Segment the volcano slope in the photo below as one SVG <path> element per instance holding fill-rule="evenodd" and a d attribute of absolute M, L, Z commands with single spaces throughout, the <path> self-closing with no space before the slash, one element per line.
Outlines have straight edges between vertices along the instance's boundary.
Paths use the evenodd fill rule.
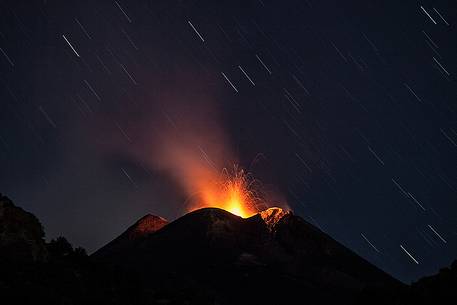
<path fill-rule="evenodd" d="M 324 233 L 301 218 L 278 208 L 272 208 L 245 219 L 218 208 L 204 208 L 190 213 L 152 232 L 147 232 L 142 236 L 137 235 L 128 242 L 119 243 L 119 238 L 110 243 L 92 255 L 94 261 L 134 274 L 140 292 L 139 303 L 147 304 L 151 300 L 166 304 L 344 304 L 354 304 L 359 302 L 366 291 L 387 291 L 386 295 L 402 289 L 402 284 L 360 257 Z M 135 231 L 135 224 L 127 231 Z M 381 302 L 381 298 L 375 301 Z"/>

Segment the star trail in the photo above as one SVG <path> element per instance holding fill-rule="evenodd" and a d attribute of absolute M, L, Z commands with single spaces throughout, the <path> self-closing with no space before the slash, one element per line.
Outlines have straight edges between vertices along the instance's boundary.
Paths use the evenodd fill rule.
<path fill-rule="evenodd" d="M 449 1 L 339 1 L 335 0 L 281 1 L 111 1 L 0 1 L 0 191 L 39 217 L 47 229 L 47 238 L 65 235 L 74 243 L 92 251 L 116 236 L 135 220 L 148 212 L 172 219 L 182 215 L 186 194 L 160 165 L 148 161 L 158 137 L 168 137 L 163 126 L 177 134 L 177 142 L 195 128 L 195 140 L 187 142 L 210 168 L 220 156 L 216 143 L 222 134 L 240 165 L 249 170 L 268 190 L 281 195 L 293 211 L 385 271 L 406 282 L 434 273 L 457 257 L 457 89 L 455 81 L 457 62 L 457 4 Z M 212 132 L 212 137 L 200 142 L 200 130 Z"/>

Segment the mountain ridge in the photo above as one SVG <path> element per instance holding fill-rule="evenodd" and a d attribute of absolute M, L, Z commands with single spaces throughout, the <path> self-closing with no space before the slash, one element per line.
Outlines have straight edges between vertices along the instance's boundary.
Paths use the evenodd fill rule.
<path fill-rule="evenodd" d="M 104 253 L 115 253 L 129 247 L 133 244 L 139 239 L 145 238 L 149 234 L 156 232 L 169 223 L 167 220 L 159 216 L 153 215 L 149 213 L 139 219 L 133 224 L 129 227 L 121 234 L 113 240 L 104 246 L 94 252 L 91 256 L 94 257 L 100 257 L 104 255 Z"/>
<path fill-rule="evenodd" d="M 371 269 L 370 264 L 345 247 L 341 248 L 330 237 L 302 219 L 290 213 L 274 218 L 274 230 L 270 230 L 264 218 L 260 214 L 244 219 L 223 210 L 209 208 L 192 212 L 156 230 L 147 223 L 161 219 L 149 214 L 142 218 L 131 227 L 144 230 L 144 237 L 136 237 L 125 253 L 116 252 L 115 257 L 96 258 L 84 256 L 84 251 L 67 251 L 73 247 L 63 238 L 45 245 L 53 255 L 48 255 L 47 260 L 0 260 L 0 299 L 3 303 L 13 305 L 42 304 L 130 304 L 135 305 L 158 304 L 227 304 L 350 304 L 354 305 L 371 304 L 381 305 L 394 304 L 452 304 L 457 297 L 457 261 L 437 274 L 425 277 L 410 285 L 404 285 L 375 269 Z M 35 216 L 15 206 L 7 197 L 0 197 L 0 228 L 11 233 L 18 232 L 7 228 L 22 228 L 21 234 L 31 237 L 29 242 L 43 244 L 44 231 Z M 17 251 L 30 252 L 25 257 L 33 257 L 35 248 L 18 246 L 10 251 L 0 253 L 14 256 Z M 370 283 L 370 274 L 376 279 L 363 288 L 353 280 L 358 278 Z M 277 214 L 281 210 L 270 210 L 266 216 Z M 0 236 L 0 245 L 5 241 L 3 232 Z M 23 226 L 25 219 L 29 219 L 31 225 Z M 338 260 L 348 266 L 338 266 Z"/>
<path fill-rule="evenodd" d="M 170 288 L 161 281 L 173 281 L 173 285 L 184 286 L 195 284 L 205 286 L 204 292 L 212 291 L 211 297 L 222 302 L 236 302 L 241 304 L 261 302 L 270 305 L 272 300 L 264 296 L 260 297 L 254 292 L 263 287 L 286 289 L 288 285 L 298 288 L 287 296 L 287 304 L 292 304 L 298 299 L 298 294 L 306 291 L 317 305 L 338 300 L 343 304 L 351 304 L 358 293 L 369 287 L 401 287 L 403 284 L 340 244 L 329 236 L 300 217 L 277 208 L 264 211 L 247 218 L 242 218 L 219 208 L 203 208 L 186 214 L 143 238 L 138 239 L 127 247 L 114 253 L 107 252 L 93 256 L 98 260 L 122 268 L 132 270 L 141 278 L 166 290 Z M 236 295 L 243 295 L 243 301 L 237 299 Z M 227 290 L 227 286 L 233 287 L 234 291 Z M 154 278 L 150 279 L 150 274 L 155 274 Z M 273 298 L 277 303 L 282 300 Z M 155 277 L 162 279 L 156 282 Z"/>

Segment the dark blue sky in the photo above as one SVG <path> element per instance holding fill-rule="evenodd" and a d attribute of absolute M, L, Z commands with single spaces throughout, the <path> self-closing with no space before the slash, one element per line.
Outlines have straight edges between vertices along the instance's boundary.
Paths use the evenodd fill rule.
<path fill-rule="evenodd" d="M 93 251 L 112 239 L 145 213 L 154 213 L 172 220 L 182 214 L 186 195 L 169 173 L 150 165 L 147 155 L 157 136 L 163 136 L 163 121 L 176 127 L 179 133 L 216 128 L 224 134 L 239 163 L 250 170 L 268 189 L 285 197 L 294 211 L 370 261 L 402 280 L 410 281 L 449 265 L 457 256 L 457 87 L 455 83 L 457 40 L 457 4 L 453 1 L 347 1 L 327 0 L 287 1 L 1 1 L 0 9 L 0 191 L 41 219 L 49 238 L 64 234 L 73 243 Z"/>

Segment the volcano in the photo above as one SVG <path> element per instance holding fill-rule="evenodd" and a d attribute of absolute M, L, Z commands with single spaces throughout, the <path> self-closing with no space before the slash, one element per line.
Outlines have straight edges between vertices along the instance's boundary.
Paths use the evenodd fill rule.
<path fill-rule="evenodd" d="M 126 249 L 130 248 L 136 243 L 165 226 L 168 222 L 167 220 L 161 217 L 149 214 L 147 214 L 132 225 L 128 229 L 115 239 L 94 253 L 93 257 L 109 255 L 112 255 L 118 252 L 122 252 Z"/>
<path fill-rule="evenodd" d="M 159 217 L 150 215 L 141 219 L 120 236 L 93 254 L 92 258 L 96 261 L 135 274 L 142 295 L 155 297 L 171 304 L 191 303 L 208 304 L 303 304 L 303 299 L 309 300 L 309 304 L 354 304 L 364 292 L 373 289 L 391 291 L 402 284 L 368 262 L 292 212 L 273 207 L 245 219 L 220 208 L 203 208 L 189 213 L 170 223 Z M 145 221 L 155 224 L 145 230 L 141 229 Z"/>

